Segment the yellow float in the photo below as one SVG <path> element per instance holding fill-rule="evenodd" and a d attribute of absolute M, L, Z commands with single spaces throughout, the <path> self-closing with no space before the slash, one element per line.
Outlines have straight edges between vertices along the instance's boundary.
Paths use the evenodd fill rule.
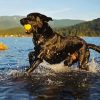
<path fill-rule="evenodd" d="M 6 45 L 1 42 L 0 43 L 0 50 L 7 50 L 8 48 Z"/>

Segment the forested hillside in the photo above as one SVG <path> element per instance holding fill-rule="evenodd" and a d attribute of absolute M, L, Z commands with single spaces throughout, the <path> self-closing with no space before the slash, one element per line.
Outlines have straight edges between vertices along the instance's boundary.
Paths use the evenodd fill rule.
<path fill-rule="evenodd" d="M 58 28 L 60 29 L 56 28 L 55 29 L 55 30 L 60 32 L 61 34 L 68 35 L 72 35 L 85 36 L 100 36 L 100 18 L 96 19 L 95 20 L 82 23 L 75 25 L 74 25 L 70 27 Z"/>
<path fill-rule="evenodd" d="M 50 26 L 56 31 L 60 34 L 65 35 L 72 35 L 76 36 L 74 35 L 81 36 L 100 36 L 100 18 L 90 21 L 73 20 L 65 19 L 60 20 L 56 20 L 49 22 Z M 20 24 L 20 19 L 23 17 L 19 16 L 13 16 L 11 17 L 3 16 L 1 17 L 0 18 L 0 35 L 1 37 L 6 36 L 27 36 L 27 33 L 26 35 L 23 28 Z"/>

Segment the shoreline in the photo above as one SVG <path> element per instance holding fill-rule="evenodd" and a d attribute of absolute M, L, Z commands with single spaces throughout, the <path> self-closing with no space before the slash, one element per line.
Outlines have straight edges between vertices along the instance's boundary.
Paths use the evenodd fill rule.
<path fill-rule="evenodd" d="M 0 38 L 15 38 L 28 37 L 32 37 L 32 35 L 24 35 L 20 36 L 22 35 L 17 36 L 11 35 L 9 36 L 0 36 Z M 92 37 L 100 37 L 100 36 L 77 36 L 81 38 Z"/>
<path fill-rule="evenodd" d="M 0 38 L 14 38 L 27 37 L 32 37 L 32 35 L 21 35 L 23 36 L 19 35 L 8 35 L 10 36 L 7 35 L 5 36 L 0 36 Z"/>

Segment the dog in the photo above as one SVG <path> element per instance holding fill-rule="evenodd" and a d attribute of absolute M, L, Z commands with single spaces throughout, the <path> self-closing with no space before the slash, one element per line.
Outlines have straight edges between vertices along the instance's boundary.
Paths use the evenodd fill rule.
<path fill-rule="evenodd" d="M 25 29 L 25 32 L 29 34 L 32 33 L 33 33 L 33 40 L 32 38 L 34 45 L 34 51 L 29 53 L 29 58 L 30 66 L 27 70 L 28 73 L 30 73 L 44 60 L 51 64 L 56 64 L 61 62 L 64 61 L 64 64 L 68 66 L 70 66 L 75 63 L 78 62 L 78 64 L 79 68 L 84 70 L 88 70 L 88 66 L 87 64 L 89 61 L 90 53 L 89 49 L 92 49 L 100 53 L 100 46 L 95 46 L 97 45 L 87 43 L 85 40 L 77 36 L 62 36 L 59 34 L 53 31 L 53 29 L 49 26 L 48 22 L 53 20 L 52 19 L 52 18 L 39 13 L 31 13 L 27 15 L 27 17 L 21 19 L 20 21 L 21 25 L 23 25 Z"/>

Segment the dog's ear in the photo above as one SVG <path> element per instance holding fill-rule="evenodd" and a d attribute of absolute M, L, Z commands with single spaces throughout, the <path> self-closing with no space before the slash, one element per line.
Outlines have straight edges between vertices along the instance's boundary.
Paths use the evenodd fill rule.
<path fill-rule="evenodd" d="M 52 18 L 50 17 L 48 17 L 44 15 L 40 14 L 40 16 L 39 16 L 42 20 L 47 22 L 52 21 Z"/>
<path fill-rule="evenodd" d="M 50 17 L 48 17 L 42 14 L 38 13 L 31 13 L 27 15 L 27 17 L 33 20 L 34 19 L 38 17 L 43 21 L 45 22 L 52 21 L 52 18 Z"/>
<path fill-rule="evenodd" d="M 40 18 L 40 17 L 36 17 L 36 21 L 39 28 L 40 26 L 40 29 L 43 25 L 43 23 Z"/>

